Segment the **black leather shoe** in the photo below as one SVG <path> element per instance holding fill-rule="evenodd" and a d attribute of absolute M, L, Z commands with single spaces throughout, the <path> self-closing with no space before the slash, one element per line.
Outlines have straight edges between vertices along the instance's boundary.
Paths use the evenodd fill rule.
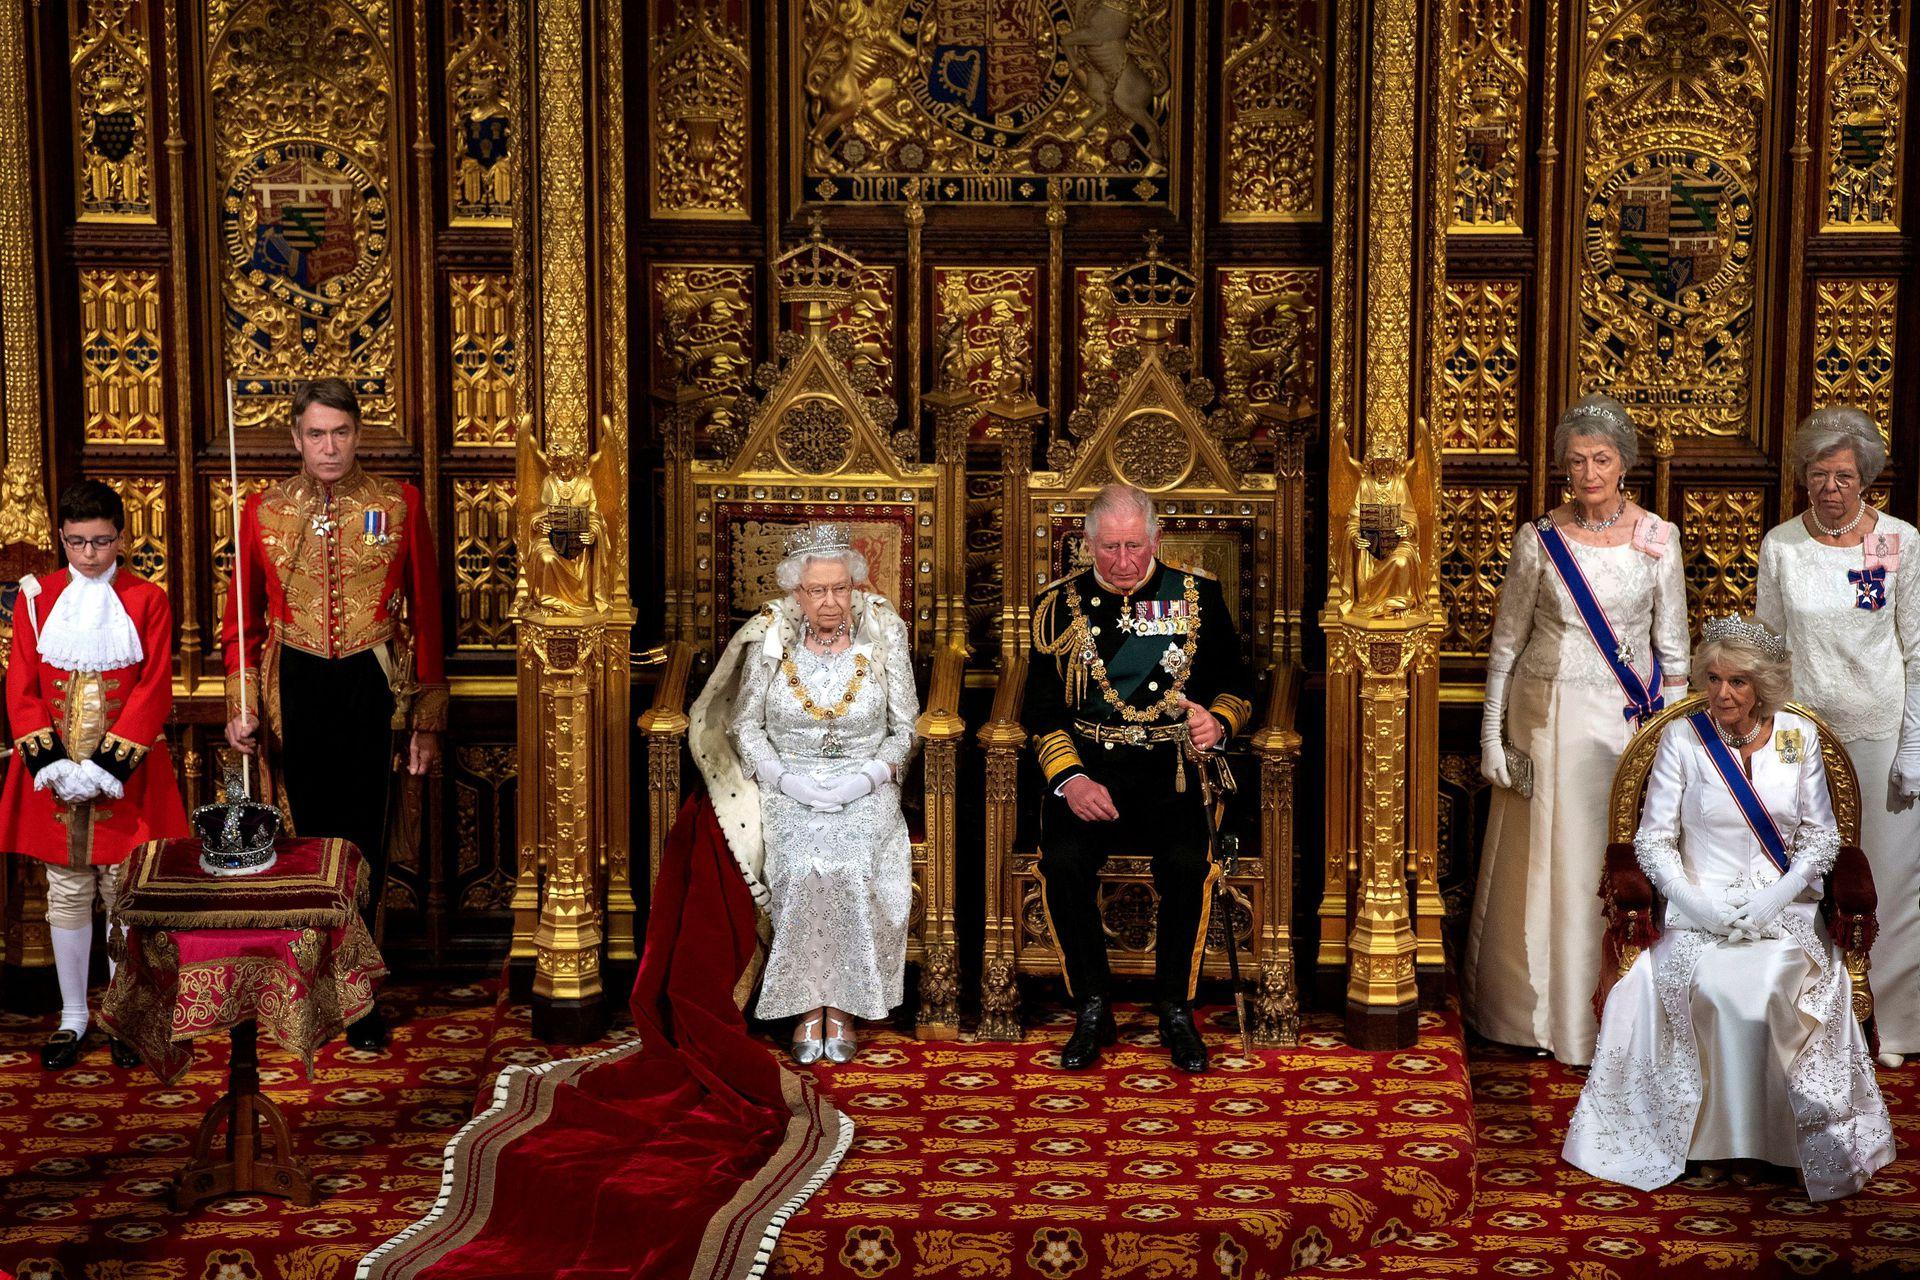
<path fill-rule="evenodd" d="M 349 1045 L 357 1050 L 375 1052 L 385 1049 L 389 1042 L 388 1027 L 377 1005 L 347 1027 L 346 1036 Z"/>
<path fill-rule="evenodd" d="M 122 1069 L 134 1069 L 141 1065 L 140 1057 L 133 1047 L 117 1037 L 109 1037 L 109 1044 L 112 1060 L 115 1066 Z"/>
<path fill-rule="evenodd" d="M 62 1071 L 73 1065 L 79 1059 L 83 1046 L 83 1036 L 69 1030 L 61 1029 L 55 1031 L 43 1046 L 41 1056 L 43 1068 L 48 1071 Z"/>
<path fill-rule="evenodd" d="M 1117 1029 L 1112 1013 L 1109 998 L 1103 995 L 1087 997 L 1080 1005 L 1074 1031 L 1061 1052 L 1061 1068 L 1065 1070 L 1083 1070 L 1097 1063 L 1101 1048 L 1114 1044 L 1117 1039 Z"/>
<path fill-rule="evenodd" d="M 1194 1023 L 1191 1008 L 1184 1003 L 1163 1006 L 1159 1024 L 1159 1036 L 1161 1043 L 1169 1049 L 1172 1064 L 1183 1072 L 1196 1073 L 1207 1071 L 1209 1063 L 1208 1051 Z"/>

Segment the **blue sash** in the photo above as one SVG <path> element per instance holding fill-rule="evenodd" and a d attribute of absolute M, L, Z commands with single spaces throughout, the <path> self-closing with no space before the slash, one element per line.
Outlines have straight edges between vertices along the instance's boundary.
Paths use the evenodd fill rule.
<path fill-rule="evenodd" d="M 1783 875 L 1791 864 L 1785 842 L 1771 815 L 1758 796 L 1747 774 L 1713 724 L 1707 712 L 1703 710 L 1688 716 L 1689 722 L 1760 844 Z"/>
<path fill-rule="evenodd" d="M 1626 659 L 1626 652 L 1565 539 L 1549 517 L 1542 517 L 1535 525 L 1540 541 L 1582 620 L 1591 639 L 1621 686 L 1628 700 L 1622 712 L 1625 718 L 1641 723 L 1665 706 L 1661 688 L 1662 673 L 1657 654 L 1653 655 L 1649 678 L 1644 682 Z"/>

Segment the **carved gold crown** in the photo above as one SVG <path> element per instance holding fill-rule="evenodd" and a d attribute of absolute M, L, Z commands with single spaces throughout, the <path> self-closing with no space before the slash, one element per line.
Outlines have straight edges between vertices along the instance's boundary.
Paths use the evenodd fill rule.
<path fill-rule="evenodd" d="M 820 314 L 830 314 L 850 304 L 857 295 L 862 264 L 849 253 L 825 240 L 821 216 L 817 212 L 811 216 L 808 240 L 779 256 L 774 262 L 773 271 L 782 301 L 816 305 Z"/>
<path fill-rule="evenodd" d="M 1786 640 L 1761 623 L 1746 620 L 1734 615 L 1708 619 L 1703 634 L 1706 641 L 1728 641 L 1758 650 L 1773 660 L 1784 660 L 1789 652 Z"/>
<path fill-rule="evenodd" d="M 785 554 L 790 557 L 806 554 L 815 555 L 843 553 L 852 550 L 850 529 L 845 524 L 823 522 L 801 527 L 788 534 L 783 543 Z"/>
<path fill-rule="evenodd" d="M 1148 232 L 1148 249 L 1146 257 L 1111 274 L 1107 282 L 1118 315 L 1136 320 L 1153 319 L 1168 320 L 1189 316 L 1198 283 L 1194 275 L 1184 268 L 1161 257 L 1159 231 Z"/>

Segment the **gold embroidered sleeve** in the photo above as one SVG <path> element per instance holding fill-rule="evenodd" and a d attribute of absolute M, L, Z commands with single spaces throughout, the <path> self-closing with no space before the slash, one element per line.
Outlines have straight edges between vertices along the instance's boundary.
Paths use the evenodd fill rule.
<path fill-rule="evenodd" d="M 230 674 L 226 677 L 226 703 L 228 720 L 244 713 L 258 717 L 260 672 L 250 667 L 242 672 Z"/>
<path fill-rule="evenodd" d="M 1063 774 L 1071 770 L 1083 768 L 1083 763 L 1070 734 L 1065 730 L 1055 730 L 1044 735 L 1035 742 L 1035 750 L 1045 778 L 1050 785 Z"/>
<path fill-rule="evenodd" d="M 1223 693 L 1216 697 L 1208 710 L 1222 721 L 1229 737 L 1235 736 L 1246 728 L 1250 720 L 1252 710 L 1251 703 L 1246 699 L 1232 693 Z"/>
<path fill-rule="evenodd" d="M 444 732 L 447 725 L 449 706 L 449 691 L 446 685 L 420 686 L 414 694 L 409 719 L 411 729 L 421 732 Z"/>

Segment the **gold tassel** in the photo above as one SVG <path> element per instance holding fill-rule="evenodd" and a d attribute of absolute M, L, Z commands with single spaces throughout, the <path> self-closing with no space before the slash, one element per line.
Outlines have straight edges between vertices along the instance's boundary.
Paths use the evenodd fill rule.
<path fill-rule="evenodd" d="M 1176 775 L 1174 785 L 1176 793 L 1184 794 L 1187 790 L 1186 769 L 1186 764 L 1183 752 L 1176 743 L 1174 754 L 1176 769 Z"/>

